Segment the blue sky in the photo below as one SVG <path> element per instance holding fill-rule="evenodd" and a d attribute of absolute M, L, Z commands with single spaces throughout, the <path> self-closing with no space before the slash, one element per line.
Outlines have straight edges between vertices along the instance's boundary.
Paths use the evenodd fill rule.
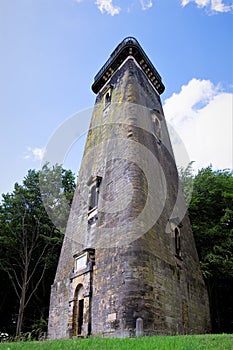
<path fill-rule="evenodd" d="M 136 37 L 162 77 L 166 90 L 161 96 L 167 120 L 174 126 L 184 142 L 189 154 L 190 160 L 194 160 L 196 169 L 211 163 L 215 169 L 232 168 L 232 150 L 233 66 L 233 1 L 225 0 L 94 0 L 0 0 L 0 74 L 1 168 L 0 194 L 12 191 L 14 182 L 21 182 L 29 169 L 40 167 L 40 159 L 46 144 L 60 124 L 75 113 L 93 106 L 95 99 L 91 86 L 95 75 L 121 40 L 127 36 Z M 82 141 L 73 151 L 73 156 L 63 164 L 77 173 Z"/>

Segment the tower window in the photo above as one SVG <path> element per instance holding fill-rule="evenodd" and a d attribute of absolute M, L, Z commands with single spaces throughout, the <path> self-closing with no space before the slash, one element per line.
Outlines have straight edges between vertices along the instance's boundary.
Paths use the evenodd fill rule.
<path fill-rule="evenodd" d="M 104 107 L 106 107 L 111 103 L 112 93 L 112 87 L 110 87 L 106 92 L 104 96 Z"/>
<path fill-rule="evenodd" d="M 88 183 L 89 187 L 88 209 L 88 223 L 91 224 L 95 223 L 98 218 L 97 215 L 97 210 L 99 197 L 99 193 L 100 185 L 102 178 L 98 176 L 95 177 L 90 179 Z"/>
<path fill-rule="evenodd" d="M 105 95 L 105 105 L 108 105 L 111 101 L 111 97 L 110 92 L 106 92 L 108 93 Z"/>
<path fill-rule="evenodd" d="M 159 112 L 154 110 L 152 112 L 152 122 L 153 132 L 157 139 L 160 144 L 161 142 L 161 124 L 159 116 L 158 118 Z"/>
<path fill-rule="evenodd" d="M 88 211 L 90 211 L 96 208 L 98 203 L 98 188 L 96 183 L 95 183 L 90 187 L 89 196 L 89 200 Z"/>
<path fill-rule="evenodd" d="M 181 259 L 181 246 L 180 231 L 177 226 L 174 231 L 175 248 L 175 255 L 176 257 Z"/>
<path fill-rule="evenodd" d="M 133 136 L 133 130 L 129 129 L 128 132 L 127 137 L 129 138 Z"/>

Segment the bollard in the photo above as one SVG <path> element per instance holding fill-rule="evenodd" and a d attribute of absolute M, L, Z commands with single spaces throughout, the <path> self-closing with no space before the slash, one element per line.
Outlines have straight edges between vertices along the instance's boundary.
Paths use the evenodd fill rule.
<path fill-rule="evenodd" d="M 136 319 L 136 337 L 142 337 L 144 335 L 143 328 L 143 319 L 139 317 L 139 318 Z"/>

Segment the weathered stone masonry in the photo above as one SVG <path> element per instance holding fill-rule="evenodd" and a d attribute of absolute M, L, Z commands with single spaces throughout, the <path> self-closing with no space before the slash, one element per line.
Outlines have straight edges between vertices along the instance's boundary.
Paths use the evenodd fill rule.
<path fill-rule="evenodd" d="M 179 205 L 184 206 L 184 200 L 180 195 L 177 171 L 159 95 L 163 90 L 162 80 L 135 39 L 128 38 L 121 43 L 97 77 L 93 86 L 97 96 L 78 181 L 54 283 L 51 290 L 48 338 L 66 338 L 74 336 L 82 336 L 97 335 L 122 337 L 135 335 L 136 320 L 142 318 L 144 335 L 202 333 L 209 330 L 209 309 L 207 293 L 200 270 L 199 263 L 189 219 L 186 213 L 182 220 L 174 215 L 173 209 L 178 199 Z M 148 195 L 156 207 L 145 213 L 144 220 L 137 220 L 148 202 Z M 160 165 L 151 164 L 151 160 L 140 153 L 140 147 L 149 151 Z M 137 165 L 142 161 L 146 169 L 152 169 L 154 181 L 152 186 L 145 171 Z M 149 229 L 144 231 L 157 209 L 162 210 Z M 106 210 L 116 198 L 120 198 L 116 210 Z M 116 142 L 117 148 L 122 147 L 120 156 L 116 157 L 116 147 L 111 147 L 108 141 Z M 127 202 L 129 190 L 133 194 L 126 208 L 123 204 Z M 165 192 L 165 201 L 159 203 Z"/>

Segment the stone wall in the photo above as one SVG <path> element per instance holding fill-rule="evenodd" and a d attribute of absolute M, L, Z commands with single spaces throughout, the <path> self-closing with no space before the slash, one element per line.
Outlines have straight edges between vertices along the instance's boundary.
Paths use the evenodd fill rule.
<path fill-rule="evenodd" d="M 88 324 L 92 335 L 115 336 L 135 336 L 136 318 L 143 318 L 144 335 L 203 333 L 210 329 L 208 297 L 200 270 L 199 263 L 191 228 L 187 213 L 179 220 L 179 213 L 185 212 L 184 200 L 180 191 L 177 171 L 159 96 L 149 82 L 145 75 L 132 59 L 128 59 L 99 93 L 97 97 L 76 190 L 54 284 L 52 287 L 48 338 L 64 338 L 72 335 L 72 303 L 76 288 L 80 283 L 86 291 L 90 286 L 90 271 L 80 274 L 77 281 L 71 278 L 74 265 L 74 255 L 86 248 L 95 248 L 95 262 L 92 268 L 91 296 L 86 303 L 82 335 L 88 335 Z M 96 175 L 101 179 L 95 225 L 88 224 L 88 184 Z M 153 127 L 152 114 L 153 110 L 159 119 L 161 130 L 159 137 Z M 179 226 L 181 248 L 179 257 L 175 245 L 175 228 Z M 106 106 L 105 93 L 111 89 L 111 103 Z"/>

